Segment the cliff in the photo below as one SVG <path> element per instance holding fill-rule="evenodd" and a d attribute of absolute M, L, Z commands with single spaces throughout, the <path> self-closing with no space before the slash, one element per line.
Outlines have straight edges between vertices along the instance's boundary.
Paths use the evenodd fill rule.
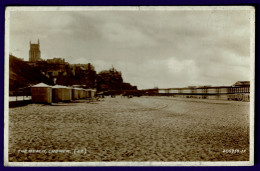
<path fill-rule="evenodd" d="M 38 70 L 37 69 L 32 67 L 25 62 L 21 60 L 14 56 L 10 55 L 9 58 L 9 87 L 10 91 L 12 91 L 21 88 L 36 84 L 40 82 L 42 82 L 48 84 L 52 84 L 52 80 L 51 80 L 44 75 Z"/>

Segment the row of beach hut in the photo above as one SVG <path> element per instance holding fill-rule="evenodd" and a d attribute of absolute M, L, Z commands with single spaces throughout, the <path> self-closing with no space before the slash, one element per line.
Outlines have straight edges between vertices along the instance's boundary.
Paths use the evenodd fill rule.
<path fill-rule="evenodd" d="M 31 87 L 32 102 L 39 103 L 45 103 L 60 102 L 64 102 L 79 99 L 89 98 L 93 98 L 95 96 L 96 90 L 90 89 L 76 88 L 63 86 L 61 85 L 57 85 L 53 86 L 47 85 L 43 83 L 40 83 Z"/>

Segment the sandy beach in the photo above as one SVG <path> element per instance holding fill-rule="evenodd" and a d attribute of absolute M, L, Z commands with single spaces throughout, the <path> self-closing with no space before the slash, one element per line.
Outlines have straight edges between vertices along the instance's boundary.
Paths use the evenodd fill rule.
<path fill-rule="evenodd" d="M 249 102 L 243 102 L 211 100 L 186 99 L 166 97 L 145 97 L 123 98 L 119 96 L 115 98 L 107 97 L 94 102 L 89 102 L 86 100 L 79 100 L 69 103 L 53 103 L 52 105 L 34 104 L 9 109 L 9 162 L 38 161 L 43 161 L 47 162 L 56 161 L 105 161 L 249 161 Z"/>

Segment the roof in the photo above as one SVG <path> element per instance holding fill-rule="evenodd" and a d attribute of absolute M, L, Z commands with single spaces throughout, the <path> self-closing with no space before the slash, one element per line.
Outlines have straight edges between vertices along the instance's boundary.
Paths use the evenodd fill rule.
<path fill-rule="evenodd" d="M 39 84 L 34 85 L 31 87 L 52 87 L 48 85 L 43 83 L 39 83 Z"/>
<path fill-rule="evenodd" d="M 78 90 L 83 90 L 83 88 L 72 88 Z"/>
<path fill-rule="evenodd" d="M 68 88 L 68 87 L 60 85 L 54 85 L 56 86 L 52 86 L 52 88 Z"/>

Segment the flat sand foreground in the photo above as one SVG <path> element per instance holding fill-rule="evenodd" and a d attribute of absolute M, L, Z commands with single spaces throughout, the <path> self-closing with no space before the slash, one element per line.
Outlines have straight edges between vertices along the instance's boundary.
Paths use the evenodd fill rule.
<path fill-rule="evenodd" d="M 26 106 L 9 109 L 9 162 L 33 161 L 37 162 L 42 161 L 156 161 L 249 161 L 249 102 L 238 102 L 210 100 L 180 99 L 165 97 L 144 97 L 124 98 L 118 97 L 114 98 L 106 97 L 100 101 L 92 102 L 85 100 L 80 100 L 69 103 L 60 103 L 51 105 L 31 104 Z"/>

